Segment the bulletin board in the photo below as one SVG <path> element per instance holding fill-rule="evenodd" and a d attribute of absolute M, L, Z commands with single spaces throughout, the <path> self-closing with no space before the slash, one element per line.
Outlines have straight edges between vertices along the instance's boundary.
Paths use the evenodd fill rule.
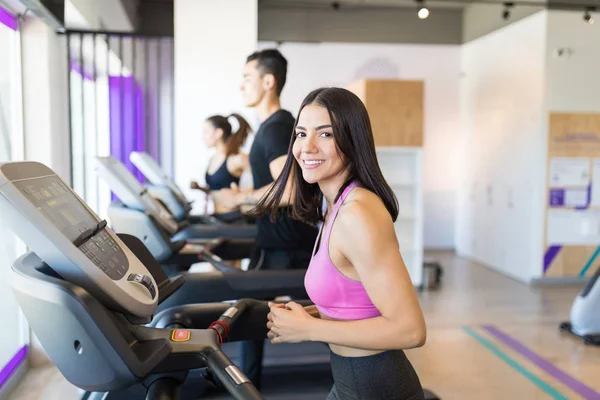
<path fill-rule="evenodd" d="M 545 213 L 545 231 L 543 273 L 544 277 L 584 277 L 592 275 L 600 263 L 600 114 L 579 114 L 551 113 L 549 119 L 548 150 Z"/>

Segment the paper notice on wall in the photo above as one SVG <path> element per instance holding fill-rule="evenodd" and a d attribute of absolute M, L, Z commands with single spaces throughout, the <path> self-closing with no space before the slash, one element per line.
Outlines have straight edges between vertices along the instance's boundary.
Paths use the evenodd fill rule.
<path fill-rule="evenodd" d="M 551 159 L 550 164 L 550 177 L 549 187 L 565 187 L 582 186 L 587 187 L 590 179 L 590 158 L 585 158 L 556 157 Z"/>
<path fill-rule="evenodd" d="M 549 197 L 549 203 L 551 207 L 583 207 L 587 206 L 588 196 L 587 192 L 587 188 L 554 188 L 550 190 Z"/>
<path fill-rule="evenodd" d="M 585 207 L 587 204 L 587 189 L 565 189 L 565 207 Z"/>
<path fill-rule="evenodd" d="M 582 210 L 548 210 L 547 229 L 547 245 L 592 245 L 597 246 L 600 241 L 600 214 L 598 211 Z"/>

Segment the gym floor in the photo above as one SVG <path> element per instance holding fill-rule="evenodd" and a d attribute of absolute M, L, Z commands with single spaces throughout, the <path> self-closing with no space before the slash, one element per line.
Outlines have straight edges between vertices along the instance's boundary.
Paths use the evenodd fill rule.
<path fill-rule="evenodd" d="M 559 331 L 558 324 L 568 318 L 571 305 L 581 287 L 576 285 L 531 287 L 510 279 L 487 268 L 455 256 L 449 252 L 428 252 L 425 257 L 438 259 L 444 269 L 443 285 L 439 290 L 419 293 L 428 325 L 428 341 L 423 348 L 407 352 L 425 387 L 444 399 L 600 399 L 600 347 L 585 346 L 579 339 Z M 80 395 L 52 366 L 50 365 L 31 370 L 9 400 L 60 400 L 78 399 Z M 305 380 L 298 385 L 287 379 L 286 395 L 282 393 L 280 378 L 271 383 L 265 380 L 265 394 L 268 399 L 324 399 L 330 382 L 313 382 L 318 386 L 323 386 L 323 390 L 309 390 L 311 384 Z"/>

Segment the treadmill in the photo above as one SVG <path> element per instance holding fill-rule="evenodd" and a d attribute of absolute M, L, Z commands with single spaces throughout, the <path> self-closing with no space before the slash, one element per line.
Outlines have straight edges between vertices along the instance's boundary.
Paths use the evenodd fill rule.
<path fill-rule="evenodd" d="M 571 307 L 569 320 L 560 324 L 560 330 L 564 332 L 568 332 L 582 339 L 586 345 L 600 346 L 600 314 L 597 307 L 600 303 L 600 266 L 589 280 L 585 286 L 576 297 Z"/>
<path fill-rule="evenodd" d="M 203 381 L 208 385 L 221 385 L 237 400 L 256 400 L 264 398 L 220 348 L 225 341 L 265 338 L 267 329 L 265 323 L 268 310 L 267 303 L 248 299 L 238 301 L 234 304 L 218 303 L 187 306 L 186 314 L 200 329 L 187 329 L 175 324 L 163 327 L 151 326 L 156 307 L 183 286 L 183 277 L 168 278 L 154 264 L 147 265 L 142 261 L 147 255 L 135 253 L 144 246 L 135 238 L 129 237 L 130 242 L 139 244 L 131 248 L 117 235 L 49 168 L 37 162 L 0 163 L 0 213 L 3 221 L 32 249 L 14 262 L 11 272 L 11 287 L 25 316 L 50 358 L 69 382 L 86 391 L 109 394 L 127 392 L 133 395 L 140 394 L 147 399 L 178 399 L 180 389 L 191 370 L 204 370 Z"/>
<path fill-rule="evenodd" d="M 172 308 L 164 307 L 168 301 L 189 286 L 184 275 L 167 276 L 140 240 L 127 234 L 115 234 L 51 169 L 37 162 L 15 162 L 0 165 L 0 215 L 4 223 L 28 245 L 31 251 L 20 257 L 12 266 L 11 287 L 29 323 L 53 362 L 71 383 L 87 391 L 86 398 L 111 399 L 131 398 L 161 399 L 179 399 L 180 390 L 193 371 L 195 380 L 193 398 L 201 397 L 204 390 L 217 387 L 226 389 L 235 399 L 259 399 L 263 398 L 223 351 L 223 346 L 228 342 L 265 339 L 266 335 L 266 316 L 269 310 L 266 302 L 246 298 L 232 303 L 179 304 Z M 188 291 L 201 298 L 203 290 L 213 289 L 212 297 L 219 297 L 221 282 L 215 277 L 208 286 L 199 285 Z M 237 275 L 250 279 L 252 271 Z M 311 302 L 299 300 L 305 306 Z M 229 294 L 220 297 L 231 299 Z"/>
<path fill-rule="evenodd" d="M 165 204 L 174 204 L 175 200 L 163 201 L 152 196 L 149 189 L 143 186 L 127 168 L 119 160 L 109 157 L 96 157 L 96 172 L 109 186 L 115 195 L 119 198 L 120 202 L 113 202 L 109 207 L 126 207 L 150 213 L 172 236 L 172 240 L 191 239 L 209 239 L 220 238 L 243 239 L 254 239 L 256 235 L 256 226 L 248 224 L 231 225 L 227 224 L 207 224 L 188 219 L 186 214 L 181 218 L 176 218 Z M 171 200 L 176 197 L 169 191 Z"/>
<path fill-rule="evenodd" d="M 177 219 L 190 218 L 189 214 L 192 209 L 191 204 L 178 186 L 149 154 L 145 152 L 138 152 L 134 151 L 130 153 L 129 159 L 152 185 L 147 187 L 152 196 L 160 199 Z M 211 224 L 236 223 L 248 223 L 252 218 L 246 217 L 239 211 L 233 211 L 227 213 L 211 215 L 207 215 L 193 216 L 194 221 Z"/>
<path fill-rule="evenodd" d="M 224 238 L 217 235 L 235 233 L 232 226 L 224 225 L 216 226 L 192 225 L 187 222 L 178 222 L 161 202 L 152 197 L 149 193 L 125 167 L 122 163 L 111 157 L 98 159 L 97 171 L 109 184 L 120 200 L 112 203 L 108 209 L 108 218 L 114 231 L 118 233 L 129 234 L 139 238 L 150 251 L 155 259 L 163 265 L 167 264 L 178 271 L 182 269 L 187 270 L 192 264 L 207 260 L 220 271 L 232 271 L 237 269 L 214 260 L 238 260 L 248 257 L 254 247 L 254 238 Z M 214 250 L 218 258 L 208 253 L 209 249 Z M 200 231 L 208 234 L 195 235 Z M 198 254 L 204 254 L 199 259 Z"/>

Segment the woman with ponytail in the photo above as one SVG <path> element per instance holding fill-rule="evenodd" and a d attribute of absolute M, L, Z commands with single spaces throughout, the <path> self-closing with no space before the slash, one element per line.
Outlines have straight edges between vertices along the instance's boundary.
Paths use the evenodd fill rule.
<path fill-rule="evenodd" d="M 191 184 L 191 188 L 201 190 L 209 194 L 210 192 L 232 187 L 232 184 L 239 185 L 240 178 L 244 171 L 249 167 L 248 156 L 240 150 L 251 130 L 250 126 L 246 120 L 238 114 L 232 114 L 228 117 L 217 115 L 211 116 L 205 122 L 203 128 L 203 139 L 208 148 L 215 148 L 216 152 L 211 158 L 205 175 L 206 187 L 201 187 L 195 180 Z M 233 210 L 223 207 L 215 202 L 215 214 L 227 213 Z M 232 121 L 237 129 L 232 128 Z"/>

